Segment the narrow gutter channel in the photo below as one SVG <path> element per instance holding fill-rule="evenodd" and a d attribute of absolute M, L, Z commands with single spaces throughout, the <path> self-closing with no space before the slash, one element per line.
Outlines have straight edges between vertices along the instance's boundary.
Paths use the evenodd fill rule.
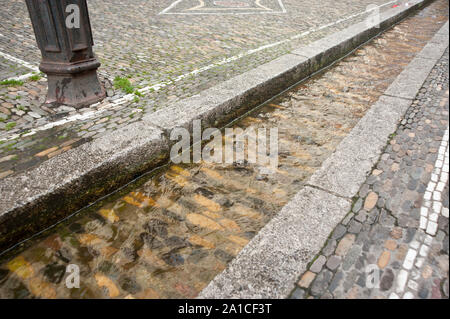
<path fill-rule="evenodd" d="M 193 298 L 225 267 L 253 237 L 301 188 L 377 99 L 448 18 L 448 2 L 437 1 L 354 52 L 330 68 L 297 85 L 233 123 L 231 127 L 244 129 L 278 128 L 279 165 L 275 174 L 265 174 L 263 168 L 245 161 L 229 165 L 201 163 L 197 164 L 169 165 L 153 171 L 92 206 L 82 210 L 58 225 L 1 256 L 0 273 L 0 298 Z M 78 265 L 81 276 L 79 289 L 67 289 L 65 280 L 68 264 Z"/>

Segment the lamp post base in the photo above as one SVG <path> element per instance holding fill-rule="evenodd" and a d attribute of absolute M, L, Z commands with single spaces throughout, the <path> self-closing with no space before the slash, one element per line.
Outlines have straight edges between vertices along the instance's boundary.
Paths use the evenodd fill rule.
<path fill-rule="evenodd" d="M 74 64 L 56 63 L 48 63 L 42 62 L 40 66 L 40 70 L 47 74 L 48 86 L 48 90 L 45 103 L 52 107 L 56 107 L 62 105 L 66 105 L 74 107 L 78 109 L 85 107 L 103 100 L 106 96 L 105 90 L 99 81 L 96 70 L 101 64 L 95 59 Z"/>

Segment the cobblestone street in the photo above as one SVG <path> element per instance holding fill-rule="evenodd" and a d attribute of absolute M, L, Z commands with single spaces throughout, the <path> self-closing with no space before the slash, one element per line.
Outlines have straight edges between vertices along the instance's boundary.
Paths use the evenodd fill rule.
<path fill-rule="evenodd" d="M 33 167 L 45 160 L 65 152 L 90 140 L 98 138 L 130 124 L 141 120 L 143 116 L 215 85 L 291 51 L 293 48 L 310 43 L 365 19 L 371 14 L 369 5 L 378 5 L 381 13 L 399 1 L 367 0 L 354 2 L 346 0 L 313 2 L 288 0 L 280 1 L 265 1 L 269 14 L 259 14 L 252 12 L 244 14 L 228 9 L 217 15 L 183 14 L 185 5 L 198 3 L 193 0 L 185 1 L 166 14 L 159 14 L 175 2 L 166 0 L 156 3 L 139 0 L 131 6 L 119 1 L 91 1 L 90 7 L 95 43 L 94 49 L 101 61 L 100 76 L 108 96 L 102 103 L 78 110 L 68 106 L 51 109 L 43 105 L 47 84 L 37 68 L 40 59 L 25 5 L 22 0 L 12 0 L 0 14 L 0 81 L 10 79 L 17 82 L 5 81 L 0 87 L 0 164 L 0 179 Z M 442 1 L 433 8 L 439 13 L 446 2 Z M 280 2 L 287 12 L 279 11 Z"/>
<path fill-rule="evenodd" d="M 17 298 L 192 298 L 198 295 L 242 250 L 271 219 L 305 186 L 312 175 L 332 153 L 395 79 L 430 40 L 448 17 L 441 9 L 445 2 L 439 1 L 410 17 L 346 57 L 329 69 L 294 87 L 235 124 L 243 128 L 278 127 L 280 135 L 280 161 L 276 175 L 267 176 L 257 167 L 244 162 L 237 165 L 213 165 L 203 162 L 197 165 L 170 166 L 116 194 L 7 253 L 0 267 L 0 298 Z M 301 278 L 291 298 L 324 297 L 335 298 L 418 297 L 427 298 L 448 295 L 448 230 L 448 168 L 448 149 L 441 141 L 448 124 L 448 49 L 429 76 L 374 170 L 353 201 L 352 210 L 333 232 L 320 255 L 312 261 L 309 269 Z M 54 133 L 52 142 L 63 141 L 60 148 L 44 149 L 32 157 L 49 159 L 81 144 L 89 137 L 61 136 Z M 69 263 L 79 265 L 82 271 L 82 286 L 80 290 L 68 290 L 65 286 L 63 270 Z M 376 264 L 380 280 L 380 289 L 367 289 L 365 268 Z M 0 159 L 7 174 L 8 164 L 17 160 L 13 152 Z M 94 134 L 108 122 L 100 120 L 85 129 Z M 30 165 L 39 165 L 38 159 Z"/>
<path fill-rule="evenodd" d="M 449 135 L 448 129 L 449 101 L 449 84 L 448 71 L 449 53 L 448 49 L 432 71 L 386 148 L 384 153 L 354 200 L 352 209 L 341 223 L 336 227 L 319 255 L 311 262 L 309 270 L 303 274 L 298 283 L 298 287 L 293 292 L 291 298 L 425 298 L 448 298 L 449 244 L 449 201 L 448 197 Z"/>
<path fill-rule="evenodd" d="M 80 0 L 71 6 L 82 10 L 81 27 L 68 27 L 66 0 L 0 0 L 0 233 L 0 299 L 280 299 L 289 304 L 301 299 L 449 299 L 449 0 L 158 0 Z"/>

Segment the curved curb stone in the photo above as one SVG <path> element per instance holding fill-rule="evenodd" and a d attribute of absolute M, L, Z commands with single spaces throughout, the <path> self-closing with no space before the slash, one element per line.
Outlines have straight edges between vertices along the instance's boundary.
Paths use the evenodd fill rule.
<path fill-rule="evenodd" d="M 149 169 L 156 167 L 168 159 L 171 143 L 167 137 L 171 129 L 180 126 L 191 128 L 194 120 L 203 119 L 203 127 L 212 126 L 216 127 L 228 123 L 252 108 L 280 93 L 287 88 L 347 54 L 357 47 L 402 19 L 431 0 L 408 0 L 409 6 L 401 6 L 382 13 L 380 17 L 380 28 L 371 27 L 364 23 L 357 24 L 347 29 L 324 38 L 305 48 L 301 48 L 216 86 L 201 93 L 145 117 L 141 122 L 137 122 L 103 137 L 100 141 L 91 142 L 48 160 L 38 167 L 26 172 L 0 180 L 0 251 L 7 249 L 16 243 L 60 221 L 78 209 L 125 184 Z"/>
<path fill-rule="evenodd" d="M 307 269 L 307 264 L 320 250 L 331 232 L 351 209 L 351 199 L 357 192 L 381 154 L 390 134 L 394 133 L 398 123 L 413 100 L 402 98 L 403 90 L 407 90 L 414 98 L 439 58 L 443 55 L 448 45 L 448 37 L 445 45 L 439 46 L 440 54 L 436 54 L 436 59 L 424 59 L 417 57 L 411 62 L 386 91 L 396 96 L 383 95 L 379 99 L 338 146 L 335 152 L 325 161 L 320 169 L 311 177 L 310 181 L 255 237 L 238 255 L 223 272 L 214 278 L 212 282 L 200 293 L 199 298 L 224 298 L 265 299 L 286 298 L 294 288 L 296 280 Z M 440 37 L 443 32 L 448 32 L 448 21 L 435 36 Z"/>

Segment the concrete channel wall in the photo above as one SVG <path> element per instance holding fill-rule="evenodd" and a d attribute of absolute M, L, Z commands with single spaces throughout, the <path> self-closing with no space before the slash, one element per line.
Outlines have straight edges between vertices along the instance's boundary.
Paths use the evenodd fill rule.
<path fill-rule="evenodd" d="M 394 25 L 413 12 L 432 0 L 408 0 L 408 6 L 403 5 L 387 10 L 381 14 L 379 28 L 362 22 L 303 47 L 191 97 L 144 117 L 142 121 L 133 124 L 48 160 L 32 170 L 4 179 L 0 181 L 0 252 L 7 249 L 71 215 L 79 209 L 124 185 L 140 175 L 167 162 L 172 144 L 168 137 L 171 130 L 176 127 L 185 127 L 192 131 L 193 120 L 201 119 L 203 128 L 224 126 L 253 108 L 346 55 L 365 42 Z"/>

